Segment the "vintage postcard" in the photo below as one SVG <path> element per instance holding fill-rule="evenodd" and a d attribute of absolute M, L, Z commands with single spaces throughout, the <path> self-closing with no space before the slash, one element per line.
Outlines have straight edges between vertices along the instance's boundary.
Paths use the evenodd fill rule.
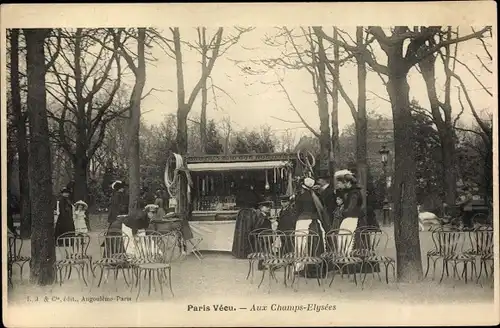
<path fill-rule="evenodd" d="M 494 1 L 387 3 L 285 3 L 85 4 L 2 5 L 1 9 L 2 319 L 6 327 L 69 327 L 328 326 L 499 325 L 498 165 L 497 7 Z"/>

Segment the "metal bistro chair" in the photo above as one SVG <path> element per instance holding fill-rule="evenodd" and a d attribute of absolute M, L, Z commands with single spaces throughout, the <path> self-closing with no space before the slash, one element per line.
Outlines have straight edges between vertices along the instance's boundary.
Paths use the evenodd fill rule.
<path fill-rule="evenodd" d="M 481 228 L 469 232 L 469 236 L 471 247 L 472 248 L 464 252 L 473 257 L 479 261 L 480 267 L 479 272 L 477 275 L 477 282 L 478 284 L 482 273 L 483 265 L 485 272 L 487 278 L 488 276 L 487 262 L 491 262 L 491 273 L 493 273 L 494 259 L 494 253 L 493 249 L 494 241 L 493 242 L 494 236 L 493 229 L 489 228 Z"/>
<path fill-rule="evenodd" d="M 289 266 L 292 266 L 293 274 L 292 286 L 294 287 L 295 277 L 299 276 L 297 280 L 297 286 L 299 285 L 300 277 L 297 269 L 303 269 L 305 278 L 307 279 L 307 265 L 315 265 L 318 285 L 321 286 L 321 277 L 323 273 L 323 268 L 324 262 L 318 252 L 321 241 L 321 237 L 318 233 L 308 230 L 297 230 L 288 237 L 292 239 L 293 249 L 291 253 L 292 255 L 290 259 Z M 293 289 L 297 292 L 297 287 Z"/>
<path fill-rule="evenodd" d="M 269 273 L 269 284 L 268 293 L 270 293 L 272 277 L 277 281 L 278 281 L 275 275 L 275 271 L 281 268 L 286 268 L 289 262 L 284 256 L 285 252 L 283 245 L 285 239 L 285 235 L 282 231 L 269 229 L 266 229 L 258 234 L 257 238 L 258 240 L 258 250 L 263 253 L 262 265 L 264 269 L 262 272 L 262 277 L 258 287 L 259 289 L 263 282 L 267 270 Z M 285 271 L 285 281 L 286 279 L 286 269 Z"/>
<path fill-rule="evenodd" d="M 12 280 L 13 266 L 15 265 L 19 266 L 20 270 L 20 276 L 21 282 L 23 277 L 23 271 L 24 265 L 30 262 L 31 257 L 27 256 L 22 256 L 21 254 L 24 240 L 22 239 L 10 234 L 8 236 L 8 242 L 9 246 L 8 253 L 8 275 L 9 281 L 12 287 Z"/>
<path fill-rule="evenodd" d="M 249 261 L 249 270 L 246 279 L 248 280 L 251 274 L 251 281 L 253 281 L 254 271 L 254 264 L 260 260 L 265 260 L 265 254 L 259 246 L 258 239 L 258 234 L 268 229 L 263 228 L 259 228 L 250 232 L 248 236 L 248 241 L 250 248 L 250 253 L 246 256 Z"/>
<path fill-rule="evenodd" d="M 120 270 L 128 287 L 129 286 L 125 273 L 125 269 L 130 269 L 129 259 L 126 253 L 129 243 L 129 237 L 124 233 L 116 235 L 108 235 L 105 231 L 98 236 L 98 240 L 100 247 L 100 259 L 93 262 L 93 271 L 95 271 L 98 266 L 100 269 L 100 274 L 97 287 L 100 287 L 102 280 L 104 271 L 106 270 L 106 282 L 109 271 L 113 271 L 115 286 L 118 276 Z"/>
<path fill-rule="evenodd" d="M 462 275 L 465 279 L 465 283 L 467 283 L 467 267 L 469 263 L 472 267 L 472 272 L 475 272 L 475 258 L 464 251 L 464 245 L 468 232 L 453 230 L 448 231 L 444 230 L 438 230 L 433 233 L 433 239 L 435 246 L 443 260 L 443 267 L 440 282 L 441 283 L 444 277 L 445 269 L 448 274 L 448 263 L 452 263 L 453 275 L 460 277 L 457 269 L 458 263 L 463 263 L 463 268 Z"/>
<path fill-rule="evenodd" d="M 396 266 L 395 268 L 396 261 L 391 257 L 384 254 L 387 248 L 389 238 L 387 233 L 377 228 L 368 228 L 360 229 L 359 236 L 362 244 L 361 255 L 363 261 L 361 269 L 362 272 L 365 265 L 369 265 L 372 270 L 372 275 L 374 278 L 374 272 L 376 271 L 380 281 L 381 279 L 378 269 L 376 270 L 375 265 L 383 264 L 385 268 L 385 273 L 386 283 L 389 284 L 388 276 L 389 266 L 392 266 L 393 272 L 393 278 L 396 279 Z M 367 275 L 367 272 L 365 272 L 362 282 L 363 286 Z"/>
<path fill-rule="evenodd" d="M 69 232 L 63 234 L 56 239 L 56 247 L 60 255 L 60 259 L 55 261 L 56 275 L 59 271 L 60 283 L 61 286 L 63 281 L 62 269 L 65 268 L 65 277 L 69 267 L 69 272 L 67 276 L 68 280 L 71 276 L 72 267 L 76 269 L 80 279 L 80 268 L 81 270 L 81 276 L 86 287 L 88 285 L 85 276 L 85 271 L 90 271 L 93 269 L 88 267 L 91 266 L 92 260 L 91 256 L 87 254 L 87 252 L 90 242 L 90 235 L 81 233 Z"/>
<path fill-rule="evenodd" d="M 143 274 L 143 278 L 148 280 L 149 289 L 148 290 L 148 297 L 151 293 L 152 283 L 156 291 L 156 281 L 158 281 L 162 299 L 163 299 L 163 284 L 167 281 L 172 297 L 174 295 L 172 288 L 171 271 L 171 263 L 173 259 L 171 257 L 173 253 L 172 249 L 177 246 L 177 235 L 170 233 L 164 235 L 153 234 L 142 236 L 138 236 L 134 238 L 135 247 L 137 252 L 136 259 L 132 262 L 135 268 L 135 276 L 138 289 L 136 300 L 138 300 L 141 292 L 141 274 Z"/>
<path fill-rule="evenodd" d="M 437 234 L 440 231 L 457 231 L 457 229 L 449 226 L 443 226 L 445 227 L 440 227 L 433 231 L 431 236 L 433 243 L 433 248 L 426 253 L 427 262 L 426 269 L 424 276 L 426 278 L 429 272 L 430 266 L 430 261 L 432 260 L 433 273 L 432 274 L 432 280 L 434 280 L 435 276 L 436 264 L 438 260 L 443 260 L 444 255 L 440 252 L 440 248 L 438 247 Z M 445 267 L 447 276 L 449 276 L 448 266 Z M 444 267 L 444 261 L 443 264 Z"/>
<path fill-rule="evenodd" d="M 333 269 L 333 274 L 329 286 L 331 286 L 334 280 L 336 270 L 340 271 L 342 278 L 344 273 L 344 268 L 348 268 L 348 279 L 350 276 L 350 268 L 355 265 L 360 265 L 362 261 L 361 257 L 354 256 L 351 250 L 351 246 L 354 240 L 352 232 L 346 229 L 335 229 L 328 232 L 326 236 L 328 251 L 322 255 L 327 261 L 328 264 L 332 263 Z M 355 285 L 357 285 L 356 274 L 356 270 L 353 273 Z M 325 278 L 326 279 L 328 275 L 328 270 Z"/>

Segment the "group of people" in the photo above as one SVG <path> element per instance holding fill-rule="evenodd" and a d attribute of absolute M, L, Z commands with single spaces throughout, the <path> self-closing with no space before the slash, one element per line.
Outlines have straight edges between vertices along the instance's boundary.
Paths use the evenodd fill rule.
<path fill-rule="evenodd" d="M 312 231 L 319 234 L 321 242 L 317 252 L 322 253 L 324 249 L 326 233 L 334 229 L 345 229 L 353 232 L 364 226 L 376 226 L 378 222 L 368 215 L 364 204 L 361 189 L 358 185 L 356 177 L 347 170 L 345 174 L 335 177 L 335 185 L 332 184 L 329 176 L 325 175 L 318 177 L 316 181 L 309 177 L 302 178 L 298 189 L 295 194 L 290 197 L 288 205 L 284 207 L 280 214 L 277 224 L 277 229 L 281 231 L 302 230 Z M 248 235 L 250 231 L 261 228 L 272 228 L 269 213 L 269 202 L 262 202 L 258 204 L 257 210 L 246 208 L 240 210 L 237 219 L 233 244 L 233 255 L 238 258 L 245 258 L 251 250 L 248 239 Z M 352 249 L 359 248 L 360 240 L 355 235 L 352 245 Z"/>

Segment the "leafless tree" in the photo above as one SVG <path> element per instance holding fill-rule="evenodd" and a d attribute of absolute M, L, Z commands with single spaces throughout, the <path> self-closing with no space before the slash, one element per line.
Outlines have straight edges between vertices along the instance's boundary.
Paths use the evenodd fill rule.
<path fill-rule="evenodd" d="M 403 281 L 413 281 L 421 279 L 423 275 L 422 270 L 415 190 L 416 179 L 415 174 L 416 166 L 412 146 L 412 138 L 407 125 L 412 123 L 410 108 L 409 89 L 407 78 L 410 69 L 423 59 L 448 45 L 483 37 L 485 33 L 491 31 L 490 26 L 464 36 L 437 42 L 429 47 L 425 46 L 433 41 L 436 36 L 444 32 L 440 26 L 423 28 L 402 26 L 391 28 L 389 36 L 381 27 L 372 26 L 365 29 L 369 37 L 367 44 L 375 40 L 387 57 L 387 65 L 380 64 L 368 47 L 360 49 L 330 37 L 323 33 L 324 38 L 341 46 L 350 51 L 359 52 L 369 66 L 376 72 L 387 77 L 387 89 L 391 103 L 393 115 L 395 147 L 395 177 L 393 187 L 395 234 L 398 268 L 398 280 Z"/>
<path fill-rule="evenodd" d="M 53 202 L 52 193 L 52 178 L 50 172 L 52 172 L 48 123 L 46 104 L 46 95 L 45 80 L 46 70 L 44 42 L 50 33 L 51 29 L 24 29 L 23 34 L 25 35 L 27 52 L 26 56 L 28 87 L 27 101 L 29 128 L 30 133 L 29 152 L 30 183 L 31 209 L 35 214 L 32 219 L 30 278 L 32 283 L 43 285 L 52 284 L 54 279 L 54 263 L 55 259 Z"/>
<path fill-rule="evenodd" d="M 128 108 L 111 111 L 114 98 L 121 85 L 122 71 L 120 57 L 116 51 L 119 45 L 115 39 L 105 30 L 76 28 L 76 30 L 58 30 L 58 42 L 63 46 L 58 59 L 48 71 L 47 93 L 59 104 L 59 111 L 53 110 L 48 116 L 58 123 L 57 142 L 67 153 L 73 162 L 75 187 L 75 199 L 88 199 L 87 178 L 90 160 L 102 143 L 108 123 L 125 112 Z M 58 47 L 50 42 L 48 48 L 49 55 Z M 70 138 L 73 133 L 75 138 Z"/>

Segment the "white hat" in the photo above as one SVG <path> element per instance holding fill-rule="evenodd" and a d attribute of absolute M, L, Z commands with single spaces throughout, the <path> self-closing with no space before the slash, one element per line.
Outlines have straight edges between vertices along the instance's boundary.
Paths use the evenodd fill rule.
<path fill-rule="evenodd" d="M 303 186 L 307 188 L 312 188 L 314 186 L 315 182 L 315 180 L 311 178 L 308 177 L 304 179 Z"/>
<path fill-rule="evenodd" d="M 88 204 L 81 200 L 80 200 L 76 202 L 75 201 L 74 206 L 81 205 L 85 207 L 86 208 L 88 208 Z"/>
<path fill-rule="evenodd" d="M 146 205 L 144 209 L 148 212 L 155 211 L 157 211 L 159 208 L 159 206 L 154 204 L 149 204 L 147 205 Z"/>

